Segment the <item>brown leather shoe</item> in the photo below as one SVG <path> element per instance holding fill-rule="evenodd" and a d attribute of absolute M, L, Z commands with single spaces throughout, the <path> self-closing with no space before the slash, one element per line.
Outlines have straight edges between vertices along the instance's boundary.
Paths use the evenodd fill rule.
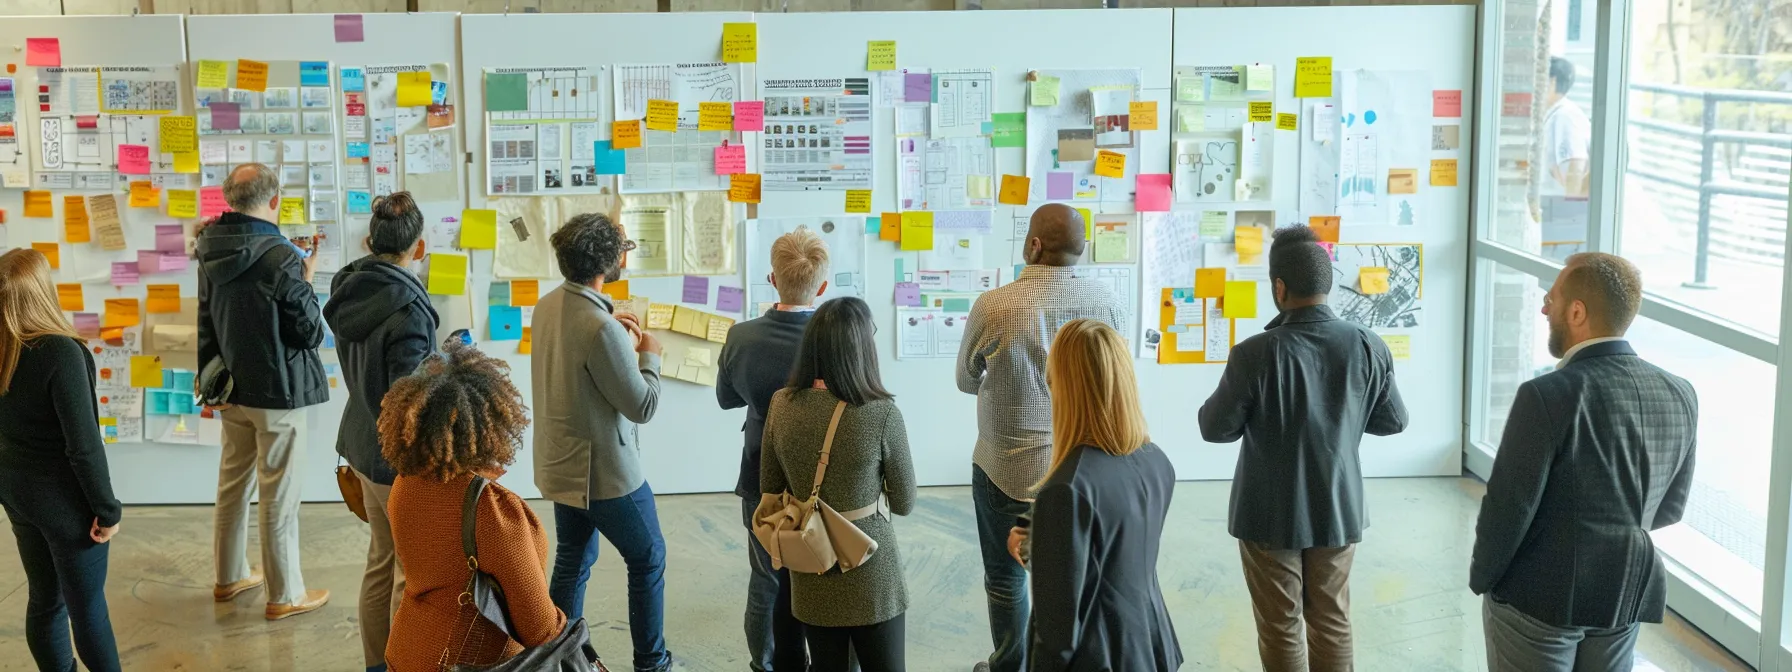
<path fill-rule="evenodd" d="M 329 601 L 330 591 L 323 589 L 308 589 L 305 596 L 300 602 L 287 604 L 268 604 L 266 608 L 266 618 L 271 621 L 311 612 L 321 608 Z"/>
<path fill-rule="evenodd" d="M 228 584 L 214 586 L 214 599 L 218 602 L 228 602 L 244 592 L 261 587 L 266 583 L 262 574 L 252 570 L 248 578 Z"/>

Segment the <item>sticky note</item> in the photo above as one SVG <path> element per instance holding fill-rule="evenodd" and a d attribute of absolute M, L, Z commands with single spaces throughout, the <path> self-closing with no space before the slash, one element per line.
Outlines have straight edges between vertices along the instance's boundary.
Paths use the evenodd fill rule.
<path fill-rule="evenodd" d="M 1129 237 L 1126 233 L 1115 231 L 1101 231 L 1094 236 L 1094 262 L 1099 263 L 1117 263 L 1126 261 L 1129 251 Z"/>
<path fill-rule="evenodd" d="M 208 108 L 211 114 L 211 128 L 218 131 L 227 130 L 240 130 L 241 126 L 240 119 L 240 104 L 218 101 L 214 101 Z"/>
<path fill-rule="evenodd" d="M 144 145 L 121 144 L 117 146 L 117 163 L 119 173 L 130 175 L 148 175 L 150 170 L 149 148 Z"/>
<path fill-rule="evenodd" d="M 1359 271 L 1358 286 L 1361 292 L 1366 295 L 1377 295 L 1387 293 L 1389 288 L 1389 269 L 1385 267 L 1361 267 Z"/>
<path fill-rule="evenodd" d="M 130 194 L 128 206 L 133 208 L 156 207 L 160 205 L 160 193 L 153 183 L 148 181 L 132 181 L 130 185 Z"/>
<path fill-rule="evenodd" d="M 1461 117 L 1462 103 L 1462 90 L 1433 90 L 1433 117 L 1456 118 Z"/>
<path fill-rule="evenodd" d="M 1294 113 L 1278 113 L 1276 116 L 1276 126 L 1277 130 L 1293 131 L 1297 130 L 1297 125 L 1298 115 Z"/>
<path fill-rule="evenodd" d="M 1074 194 L 1074 175 L 1069 172 L 1047 172 L 1047 188 L 1046 199 L 1051 200 L 1067 200 L 1072 198 Z"/>
<path fill-rule="evenodd" d="M 33 67 L 57 67 L 61 65 L 61 55 L 59 38 L 26 38 L 26 52 L 25 65 Z"/>
<path fill-rule="evenodd" d="M 642 143 L 642 122 L 637 119 L 612 122 L 611 145 L 614 149 L 627 149 L 640 147 Z"/>
<path fill-rule="evenodd" d="M 1177 120 L 1177 132 L 1201 132 L 1205 130 L 1205 116 L 1202 106 L 1186 106 L 1176 110 Z"/>
<path fill-rule="evenodd" d="M 871 209 L 872 190 L 846 190 L 845 195 L 845 211 L 849 213 L 869 213 Z"/>
<path fill-rule="evenodd" d="M 1312 216 L 1309 220 L 1309 227 L 1313 229 L 1320 241 L 1334 244 L 1340 242 L 1341 216 Z"/>
<path fill-rule="evenodd" d="M 1396 195 L 1403 194 L 1414 194 L 1417 190 L 1417 169 L 1389 168 L 1387 182 L 1387 193 Z"/>
<path fill-rule="evenodd" d="M 183 254 L 170 254 L 149 250 L 138 250 L 137 255 L 139 272 L 143 274 L 153 274 L 185 270 L 187 266 L 187 257 Z"/>
<path fill-rule="evenodd" d="M 1411 359 L 1411 336 L 1404 334 L 1380 334 L 1381 338 L 1387 346 L 1393 359 L 1397 361 L 1406 361 Z"/>
<path fill-rule="evenodd" d="M 1230 319 L 1250 319 L 1256 317 L 1257 289 L 1257 281 L 1227 281 L 1222 301 L 1223 317 Z"/>
<path fill-rule="evenodd" d="M 764 101 L 735 101 L 733 112 L 733 122 L 734 130 L 744 132 L 763 132 Z"/>
<path fill-rule="evenodd" d="M 1120 153 L 1106 150 L 1100 150 L 1097 155 L 1093 173 L 1098 176 L 1112 178 L 1123 178 L 1125 170 L 1126 156 Z"/>
<path fill-rule="evenodd" d="M 1029 203 L 1030 178 L 1024 176 L 1004 174 L 1002 178 L 998 201 L 1000 204 L 1025 206 Z"/>
<path fill-rule="evenodd" d="M 1038 75 L 1030 84 L 1030 92 L 1029 105 L 1049 107 L 1058 105 L 1061 86 L 1060 78 L 1054 76 Z"/>
<path fill-rule="evenodd" d="M 1251 123 L 1271 122 L 1274 118 L 1273 101 L 1251 101 L 1248 105 L 1248 121 Z"/>
<path fill-rule="evenodd" d="M 1135 210 L 1139 212 L 1161 212 L 1170 210 L 1172 198 L 1172 176 L 1168 174 L 1138 174 L 1136 180 Z"/>
<path fill-rule="evenodd" d="M 141 323 L 141 317 L 139 301 L 134 298 L 115 298 L 104 300 L 104 312 L 102 320 L 102 327 L 127 327 L 136 326 Z"/>
<path fill-rule="evenodd" d="M 905 72 L 903 76 L 904 92 L 904 101 L 910 103 L 929 103 L 933 100 L 931 75 L 925 72 L 915 73 Z"/>
<path fill-rule="evenodd" d="M 509 281 L 509 305 L 520 307 L 528 307 L 537 305 L 540 296 L 539 281 L 534 279 L 522 279 Z"/>
<path fill-rule="evenodd" d="M 83 288 L 79 283 L 58 283 L 56 287 L 60 306 L 62 310 L 72 312 L 85 310 Z"/>
<path fill-rule="evenodd" d="M 987 199 L 993 196 L 991 179 L 990 175 L 972 174 L 966 176 L 966 197 L 973 199 Z"/>
<path fill-rule="evenodd" d="M 1157 101 L 1132 101 L 1129 105 L 1129 128 L 1133 131 L 1142 131 L 1159 130 Z"/>
<path fill-rule="evenodd" d="M 1227 279 L 1227 269 L 1220 267 L 1214 268 L 1200 268 L 1196 270 L 1194 281 L 1195 297 L 1203 299 L 1212 299 L 1222 298 L 1225 294 Z"/>
<path fill-rule="evenodd" d="M 160 358 L 152 355 L 135 355 L 130 357 L 129 365 L 130 369 L 131 386 L 138 388 L 161 388 L 163 381 L 163 373 Z"/>
<path fill-rule="evenodd" d="M 934 249 L 934 213 L 930 211 L 912 211 L 903 213 L 900 219 L 901 223 L 901 230 L 900 249 L 904 251 L 922 251 Z"/>
<path fill-rule="evenodd" d="M 35 218 L 49 218 L 54 216 L 51 191 L 27 190 L 23 192 L 24 208 L 24 216 Z"/>
<path fill-rule="evenodd" d="M 432 82 L 432 75 L 428 70 L 397 73 L 397 83 L 396 104 L 400 107 L 408 107 L 427 106 L 433 103 Z"/>
<path fill-rule="evenodd" d="M 282 196 L 280 200 L 279 214 L 277 223 L 281 225 L 301 225 L 306 223 L 305 197 Z"/>
<path fill-rule="evenodd" d="M 497 212 L 491 209 L 466 209 L 462 212 L 459 246 L 464 249 L 494 249 L 497 238 Z"/>
<path fill-rule="evenodd" d="M 267 85 L 268 64 L 264 62 L 242 59 L 237 60 L 235 88 L 257 92 L 265 92 Z"/>
<path fill-rule="evenodd" d="M 196 89 L 221 89 L 229 86 L 229 62 L 221 60 L 199 60 L 197 67 L 197 74 Z"/>
<path fill-rule="evenodd" d="M 629 301 L 631 296 L 630 289 L 630 282 L 627 280 L 619 280 L 614 282 L 606 282 L 602 286 L 599 291 L 618 303 Z"/>
<path fill-rule="evenodd" d="M 178 313 L 181 309 L 180 286 L 176 284 L 153 284 L 147 286 L 147 312 L 151 314 L 159 314 Z"/>
<path fill-rule="evenodd" d="M 902 213 L 885 212 L 881 216 L 878 236 L 880 241 L 901 242 L 901 227 Z"/>
<path fill-rule="evenodd" d="M 626 151 L 613 146 L 613 141 L 598 140 L 594 142 L 593 150 L 594 160 L 594 173 L 602 175 L 621 175 L 627 173 L 627 158 Z"/>
<path fill-rule="evenodd" d="M 48 262 L 51 269 L 60 269 L 60 244 L 52 242 L 33 242 L 30 247 L 44 256 Z"/>
<path fill-rule="evenodd" d="M 529 325 L 522 328 L 522 334 L 518 348 L 518 353 L 524 355 L 528 355 L 532 354 L 532 329 Z"/>
<path fill-rule="evenodd" d="M 64 231 L 66 241 L 70 243 L 84 243 L 91 242 L 91 232 L 85 200 L 82 196 L 64 196 Z"/>
<path fill-rule="evenodd" d="M 648 130 L 668 132 L 676 132 L 679 113 L 678 102 L 670 100 L 653 99 L 648 101 L 646 116 L 646 126 Z"/>
<path fill-rule="evenodd" d="M 681 299 L 684 303 L 706 305 L 708 304 L 709 288 L 709 277 L 688 275 L 683 277 L 683 289 Z"/>
<path fill-rule="evenodd" d="M 714 154 L 715 174 L 722 175 L 730 175 L 746 172 L 746 147 L 742 145 L 725 144 L 714 148 Z"/>
<path fill-rule="evenodd" d="M 753 23 L 723 23 L 722 47 L 723 63 L 752 63 L 757 61 L 757 25 Z"/>
<path fill-rule="evenodd" d="M 868 42 L 867 71 L 885 71 L 894 70 L 896 66 L 896 57 L 897 43 L 893 40 L 884 41 L 874 40 Z"/>
<path fill-rule="evenodd" d="M 1458 185 L 1458 176 L 1457 171 L 1458 163 L 1456 159 L 1435 159 L 1431 161 L 1430 178 L 1430 186 L 1453 187 Z"/>
<path fill-rule="evenodd" d="M 198 193 L 199 209 L 199 216 L 207 218 L 216 216 L 230 210 L 223 194 L 221 185 L 201 188 Z M 352 197 L 355 192 L 350 192 L 352 202 Z"/>
<path fill-rule="evenodd" d="M 484 76 L 487 112 L 527 111 L 528 107 L 528 86 L 527 75 L 520 73 L 496 73 L 488 72 Z"/>
<path fill-rule="evenodd" d="M 1024 112 L 1017 113 L 995 113 L 991 115 L 991 146 L 996 148 L 1009 147 L 1024 147 L 1026 134 L 1026 116 Z"/>
<path fill-rule="evenodd" d="M 1085 240 L 1092 240 L 1093 236 L 1093 218 L 1091 212 L 1088 208 L 1075 208 L 1084 224 L 1085 234 Z"/>
<path fill-rule="evenodd" d="M 1248 255 L 1260 255 L 1263 251 L 1263 235 L 1264 229 L 1256 226 L 1237 226 L 1234 233 L 1234 242 L 1237 253 L 1242 260 Z"/>
<path fill-rule="evenodd" d="M 334 38 L 336 43 L 356 43 L 364 41 L 364 28 L 363 17 L 358 14 L 335 14 L 334 19 Z"/>
<path fill-rule="evenodd" d="M 744 291 L 741 287 L 719 286 L 717 290 L 717 297 L 716 306 L 718 310 L 725 312 L 739 313 L 744 305 Z"/>
<path fill-rule="evenodd" d="M 185 115 L 168 115 L 160 117 L 159 127 L 159 151 L 167 153 L 184 152 L 196 152 L 198 148 L 195 117 Z"/>
<path fill-rule="evenodd" d="M 759 203 L 761 196 L 761 175 L 753 173 L 736 173 L 730 175 L 729 201 L 745 203 Z"/>
<path fill-rule="evenodd" d="M 1297 57 L 1295 77 L 1295 98 L 1317 97 L 1328 98 L 1333 95 L 1333 82 L 1332 57 Z"/>
<path fill-rule="evenodd" d="M 1199 235 L 1203 238 L 1218 239 L 1223 238 L 1229 223 L 1229 213 L 1224 211 L 1203 211 L 1199 226 Z"/>
<path fill-rule="evenodd" d="M 468 262 L 468 257 L 463 255 L 436 253 L 429 255 L 427 285 L 429 293 L 439 295 L 459 295 L 464 294 Z"/>
<path fill-rule="evenodd" d="M 185 235 L 183 225 L 176 224 L 174 225 L 155 225 L 156 251 L 169 254 L 185 254 Z"/>
<path fill-rule="evenodd" d="M 489 339 L 493 341 L 509 341 L 520 340 L 522 327 L 522 308 L 507 306 L 488 306 L 488 319 L 487 326 Z"/>
<path fill-rule="evenodd" d="M 1245 90 L 1250 91 L 1271 91 L 1273 87 L 1273 66 L 1257 64 L 1244 65 L 1245 83 Z"/>
<path fill-rule="evenodd" d="M 733 130 L 732 104 L 727 102 L 701 102 L 699 106 L 699 131 L 726 131 Z"/>
<path fill-rule="evenodd" d="M 200 165 L 198 152 L 179 152 L 173 154 L 173 166 L 174 172 L 184 174 L 198 174 Z"/>

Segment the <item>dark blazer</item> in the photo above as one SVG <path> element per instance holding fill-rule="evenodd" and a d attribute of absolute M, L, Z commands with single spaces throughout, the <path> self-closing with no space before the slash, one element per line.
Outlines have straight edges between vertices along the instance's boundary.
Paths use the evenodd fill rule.
<path fill-rule="evenodd" d="M 1665 604 L 1665 571 L 1648 532 L 1679 522 L 1692 484 L 1697 418 L 1697 398 L 1690 383 L 1640 359 L 1627 342 L 1614 341 L 1585 346 L 1565 367 L 1522 384 L 1511 409 L 1480 510 L 1469 585 L 1475 594 L 1488 594 L 1545 623 L 1563 627 L 1613 628 L 1640 622 L 1661 622 Z"/>
<path fill-rule="evenodd" d="M 0 397 L 0 499 L 13 517 L 28 519 L 59 545 L 54 548 L 85 548 L 93 545 L 88 533 L 95 517 L 103 527 L 118 524 L 122 513 L 110 481 L 107 455 L 99 427 L 95 381 L 96 369 L 92 354 L 83 342 L 63 336 L 42 336 L 23 343 L 9 391 Z"/>
<path fill-rule="evenodd" d="M 1329 306 L 1321 305 L 1285 311 L 1267 324 L 1264 332 L 1237 344 L 1232 351 L 1220 383 L 1198 413 L 1203 437 L 1210 443 L 1229 443 L 1243 438 L 1231 492 L 1229 532 L 1236 538 L 1279 550 L 1344 547 L 1359 542 L 1368 524 L 1363 498 L 1359 448 L 1364 433 L 1382 436 L 1402 432 L 1409 420 L 1395 383 L 1392 357 L 1384 341 L 1371 329 L 1337 318 Z"/>
<path fill-rule="evenodd" d="M 383 398 L 394 382 L 413 373 L 424 358 L 433 352 L 439 318 L 422 283 L 411 272 L 371 255 L 351 263 L 335 276 L 323 315 L 337 336 L 337 348 L 350 398 L 342 416 L 336 449 L 354 469 L 378 484 L 392 485 L 397 474 L 382 456 L 377 425 Z"/>
<path fill-rule="evenodd" d="M 1034 502 L 1030 530 L 1033 613 L 1032 639 L 1029 657 L 1031 671 L 1166 671 L 1178 669 L 1184 659 L 1156 576 L 1161 540 L 1175 484 L 1174 467 L 1158 447 L 1148 443 L 1130 455 L 1116 457 L 1090 445 L 1077 448 L 1045 479 Z"/>
<path fill-rule="evenodd" d="M 731 328 L 719 358 L 719 372 L 716 389 L 718 400 L 723 409 L 746 407 L 748 411 L 744 425 L 744 447 L 735 495 L 757 499 L 760 495 L 761 448 L 766 416 L 773 396 L 787 385 L 808 322 L 814 312 L 769 310 L 761 317 L 738 324 Z"/>
<path fill-rule="evenodd" d="M 201 366 L 220 355 L 235 382 L 229 403 L 257 409 L 295 409 L 323 403 L 329 399 L 327 381 L 316 349 L 323 343 L 325 326 L 313 286 L 304 280 L 301 255 L 274 224 L 230 211 L 204 230 L 197 240 L 198 272 L 198 360 Z"/>

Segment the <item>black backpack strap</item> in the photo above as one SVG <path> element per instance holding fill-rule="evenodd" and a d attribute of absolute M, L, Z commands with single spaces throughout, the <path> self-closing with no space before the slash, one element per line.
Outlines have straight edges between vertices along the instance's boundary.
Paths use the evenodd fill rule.
<path fill-rule="evenodd" d="M 476 517 L 476 506 L 489 481 L 478 475 L 474 475 L 467 488 L 462 507 L 462 533 L 463 551 L 468 560 L 470 570 L 477 570 Z"/>

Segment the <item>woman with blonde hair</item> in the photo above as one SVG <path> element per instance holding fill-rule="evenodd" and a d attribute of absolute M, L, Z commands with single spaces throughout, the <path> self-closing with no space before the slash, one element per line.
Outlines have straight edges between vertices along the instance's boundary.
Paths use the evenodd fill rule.
<path fill-rule="evenodd" d="M 1178 669 L 1183 659 L 1156 575 L 1161 538 L 1175 483 L 1174 467 L 1147 435 L 1128 345 L 1114 329 L 1097 321 L 1080 318 L 1061 327 L 1050 349 L 1046 367 L 1052 409 L 1053 451 L 1050 469 L 1038 490 L 1030 521 L 1029 543 L 1034 625 L 1028 662 L 1032 671 L 1091 670 L 1165 671 Z"/>
<path fill-rule="evenodd" d="M 122 507 L 113 494 L 98 419 L 94 359 L 61 312 L 46 256 L 34 250 L 16 249 L 0 255 L 0 502 L 15 535 L 28 583 L 25 638 L 39 670 L 74 670 L 76 653 L 90 671 L 117 671 L 121 667 L 104 594 L 110 540 L 118 531 Z"/>

